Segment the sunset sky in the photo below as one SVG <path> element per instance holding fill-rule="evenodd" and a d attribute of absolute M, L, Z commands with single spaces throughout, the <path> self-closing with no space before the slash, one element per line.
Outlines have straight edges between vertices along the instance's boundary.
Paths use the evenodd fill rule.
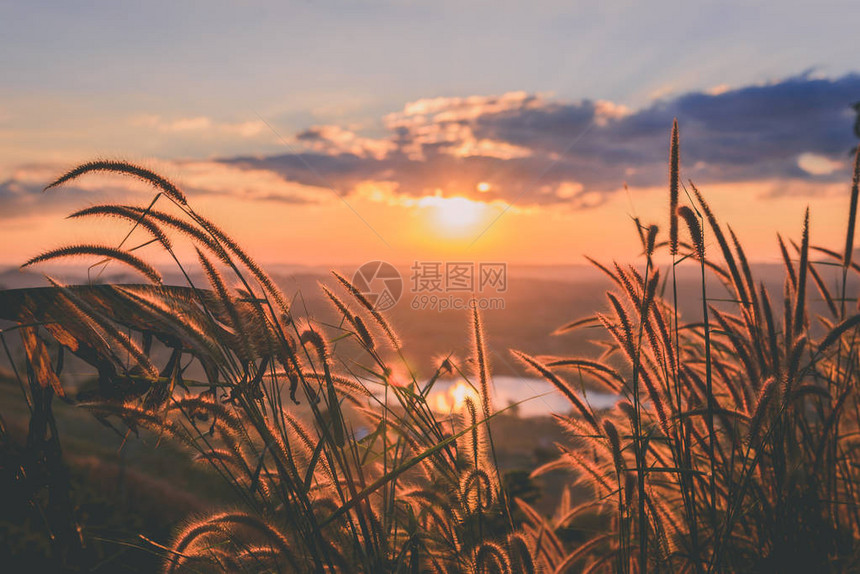
<path fill-rule="evenodd" d="M 76 240 L 119 241 L 122 229 L 63 220 L 71 211 L 103 201 L 147 204 L 152 191 L 123 179 L 91 177 L 43 195 L 41 189 L 70 166 L 95 158 L 126 159 L 154 169 L 180 184 L 198 209 L 221 224 L 265 263 L 350 264 L 378 258 L 402 264 L 418 259 L 504 260 L 513 263 L 580 263 L 582 254 L 628 259 L 637 255 L 632 215 L 663 225 L 667 215 L 667 158 L 672 118 L 681 126 L 682 176 L 695 182 L 759 262 L 775 260 L 777 231 L 797 237 L 806 204 L 811 206 L 813 242 L 839 246 L 844 229 L 856 113 L 850 106 L 860 98 L 856 35 L 860 12 L 855 1 L 806 3 L 780 2 L 574 2 L 351 1 L 247 2 L 0 2 L 0 265 L 18 264 L 42 250 Z"/>

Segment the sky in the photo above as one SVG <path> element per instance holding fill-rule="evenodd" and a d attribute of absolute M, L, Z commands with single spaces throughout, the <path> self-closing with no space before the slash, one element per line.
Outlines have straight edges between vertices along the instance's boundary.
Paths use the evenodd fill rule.
<path fill-rule="evenodd" d="M 810 206 L 813 242 L 840 248 L 844 235 L 857 115 L 850 105 L 860 100 L 860 72 L 854 39 L 860 15 L 856 2 L 667 2 L 348 1 L 247 2 L 0 2 L 0 265 L 16 265 L 45 249 L 74 242 L 118 243 L 125 231 L 119 224 L 64 219 L 67 214 L 100 202 L 148 205 L 153 191 L 125 178 L 91 176 L 43 194 L 43 187 L 72 166 L 97 158 L 124 159 L 157 171 L 183 187 L 195 208 L 217 221 L 263 263 L 355 264 L 376 258 L 402 264 L 417 260 L 488 260 L 543 264 L 582 263 L 582 255 L 629 260 L 639 253 L 632 217 L 667 228 L 669 135 L 674 117 L 681 127 L 682 179 L 695 182 L 723 221 L 730 222 L 753 260 L 776 261 L 776 233 L 798 237 L 805 207 Z"/>

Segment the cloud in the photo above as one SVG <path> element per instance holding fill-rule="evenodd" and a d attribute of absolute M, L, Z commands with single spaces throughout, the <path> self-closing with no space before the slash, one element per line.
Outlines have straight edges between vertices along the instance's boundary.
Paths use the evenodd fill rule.
<path fill-rule="evenodd" d="M 811 175 L 828 175 L 844 167 L 845 162 L 831 160 L 827 157 L 813 153 L 805 152 L 798 157 L 797 162 L 799 167 Z"/>
<path fill-rule="evenodd" d="M 361 137 L 351 130 L 336 126 L 329 125 L 327 126 L 315 126 L 297 134 L 295 140 L 308 148 L 320 153 L 331 155 L 350 154 L 360 157 L 365 157 L 377 159 L 381 159 L 394 150 L 396 146 L 393 142 L 385 140 Z"/>
<path fill-rule="evenodd" d="M 55 189 L 43 191 L 46 185 L 68 169 L 67 165 L 45 164 L 19 166 L 6 176 L 0 177 L 0 219 L 10 219 L 52 213 L 66 214 L 86 206 L 99 203 L 125 203 L 147 205 L 156 194 L 153 189 L 135 179 L 120 175 L 89 175 Z M 192 197 L 211 196 L 223 196 L 248 201 L 268 201 L 295 205 L 314 204 L 332 200 L 331 192 L 323 192 L 318 188 L 286 180 L 277 173 L 269 170 L 239 168 L 222 162 L 180 160 L 174 161 L 147 162 L 144 166 L 170 178 Z"/>
<path fill-rule="evenodd" d="M 734 88 L 726 86 L 656 100 L 649 106 L 635 111 L 604 100 L 558 101 L 546 95 L 515 92 L 494 96 L 423 99 L 406 104 L 402 110 L 383 117 L 384 134 L 374 138 L 336 126 L 319 126 L 297 134 L 294 140 L 305 148 L 296 154 L 256 158 L 244 157 L 220 160 L 243 169 L 270 170 L 290 181 L 309 186 L 332 186 L 345 193 L 355 192 L 363 183 L 376 182 L 407 196 L 444 195 L 478 197 L 477 186 L 484 181 L 492 185 L 480 198 L 527 204 L 565 203 L 587 208 L 601 204 L 606 195 L 628 184 L 633 187 L 649 187 L 666 183 L 669 133 L 673 118 L 677 117 L 681 126 L 683 176 L 698 183 L 791 181 L 792 194 L 820 183 L 846 181 L 850 162 L 844 161 L 855 142 L 851 131 L 854 115 L 850 105 L 860 98 L 860 75 L 852 74 L 830 80 L 805 74 L 765 84 Z"/>
<path fill-rule="evenodd" d="M 252 138 L 268 132 L 267 128 L 264 122 L 260 120 L 253 120 L 233 123 L 225 122 L 218 123 L 206 116 L 172 119 L 166 119 L 158 115 L 147 114 L 136 116 L 130 120 L 132 126 L 152 129 L 160 133 L 173 135 L 184 134 L 234 136 L 245 138 Z"/>
<path fill-rule="evenodd" d="M 314 204 L 330 198 L 322 194 L 318 188 L 286 180 L 273 171 L 260 169 L 241 169 L 221 162 L 203 161 L 182 161 L 175 164 L 173 170 L 181 175 L 177 183 L 192 196 L 207 195 L 217 195 L 252 201 L 273 201 L 292 204 Z"/>
<path fill-rule="evenodd" d="M 119 196 L 126 196 L 129 190 L 124 183 L 116 178 L 103 178 L 99 181 L 91 181 L 81 180 L 73 185 L 65 186 L 61 189 L 43 191 L 45 186 L 63 172 L 63 167 L 46 164 L 39 165 L 29 164 L 14 169 L 0 180 L 0 219 L 9 219 L 60 212 L 70 212 L 89 203 L 104 202 L 115 200 Z"/>
<path fill-rule="evenodd" d="M 406 104 L 402 110 L 383 116 L 373 132 L 351 125 L 316 125 L 287 138 L 298 153 L 264 156 L 229 157 L 203 161 L 179 160 L 151 166 L 165 169 L 192 195 L 223 195 L 253 201 L 307 204 L 333 200 L 331 189 L 388 203 L 427 197 L 462 197 L 521 206 L 563 205 L 575 210 L 599 206 L 627 183 L 633 189 L 666 186 L 669 134 L 673 118 L 678 118 L 681 129 L 682 176 L 700 185 L 737 182 L 760 183 L 761 197 L 828 195 L 851 179 L 849 151 L 857 144 L 852 128 L 856 116 L 850 105 L 860 99 L 860 74 L 829 79 L 805 74 L 765 84 L 733 88 L 723 85 L 705 91 L 666 96 L 636 111 L 606 100 L 563 101 L 546 94 L 515 92 L 492 96 L 425 98 Z M 92 202 L 149 192 L 124 180 L 85 179 L 59 194 L 42 195 L 40 188 L 68 166 L 26 166 L 0 177 L 1 217 L 12 217 L 71 205 L 69 198 L 84 194 Z M 167 120 L 159 116 L 139 116 L 136 124 L 175 137 L 186 133 L 201 137 L 253 137 L 267 129 L 263 122 L 218 123 L 205 116 Z"/>

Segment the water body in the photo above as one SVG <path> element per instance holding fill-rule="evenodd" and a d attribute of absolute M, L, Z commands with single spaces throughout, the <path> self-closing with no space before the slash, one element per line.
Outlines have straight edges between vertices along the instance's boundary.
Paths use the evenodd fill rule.
<path fill-rule="evenodd" d="M 521 377 L 497 376 L 492 379 L 493 386 L 492 397 L 494 407 L 499 410 L 513 403 L 520 403 L 516 408 L 521 417 L 539 416 L 547 416 L 553 413 L 568 414 L 571 410 L 571 405 L 561 392 L 549 383 L 541 379 Z M 462 379 L 438 380 L 428 398 L 429 404 L 440 411 L 458 407 L 469 390 L 468 386 Z M 618 395 L 595 391 L 585 391 L 585 398 L 594 410 L 612 408 L 619 399 Z"/>

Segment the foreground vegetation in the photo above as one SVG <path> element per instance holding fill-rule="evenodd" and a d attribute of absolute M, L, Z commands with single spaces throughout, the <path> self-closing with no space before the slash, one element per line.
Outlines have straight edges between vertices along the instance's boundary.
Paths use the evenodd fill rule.
<path fill-rule="evenodd" d="M 78 167 L 56 181 L 51 188 L 94 172 L 116 172 L 144 180 L 158 191 L 150 206 L 100 205 L 77 211 L 73 217 L 117 217 L 152 237 L 145 245 L 167 252 L 188 282 L 184 287 L 162 286 L 160 272 L 138 255 L 141 246 L 70 245 L 34 257 L 26 265 L 72 256 L 93 256 L 129 266 L 148 280 L 143 285 L 54 286 L 19 294 L 4 311 L 18 322 L 1 336 L 31 416 L 25 444 L 15 444 L 2 426 L 3 479 L 35 504 L 43 503 L 55 563 L 70 569 L 87 568 L 86 531 L 79 528 L 52 408 L 54 396 L 65 396 L 60 378 L 68 351 L 90 366 L 98 381 L 80 404 L 112 431 L 131 440 L 137 433 L 175 443 L 214 471 L 233 492 L 232 506 L 191 517 L 166 540 L 147 540 L 148 548 L 159 555 L 163 571 L 336 572 L 732 572 L 845 571 L 860 567 L 860 479 L 857 335 L 860 321 L 851 279 L 860 269 L 852 260 L 860 159 L 855 162 L 845 246 L 838 251 L 812 245 L 807 212 L 798 242 L 779 240 L 785 264 L 784 289 L 776 295 L 756 279 L 733 230 L 719 222 L 699 190 L 681 183 L 677 125 L 670 147 L 669 233 L 636 221 L 644 255 L 641 266 L 595 263 L 613 283 L 604 311 L 560 327 L 560 333 L 591 327 L 607 334 L 601 357 L 536 357 L 512 350 L 518 361 L 556 386 L 570 401 L 571 413 L 555 417 L 570 435 L 555 460 L 534 470 L 533 476 L 562 469 L 594 495 L 580 505 L 565 496 L 556 516 L 544 516 L 510 487 L 499 467 L 490 423 L 502 413 L 491 401 L 491 371 L 480 314 L 470 315 L 471 358 L 441 357 L 429 379 L 411 373 L 394 328 L 346 278 L 334 273 L 337 290 L 321 287 L 340 318 L 338 325 L 315 322 L 221 228 L 194 211 L 181 191 L 159 175 L 127 163 L 98 161 Z M 426 398 L 439 379 L 453 374 L 468 379 L 476 391 L 461 414 L 434 413 Z M 613 410 L 596 412 L 589 406 L 583 382 L 621 395 Z M 679 292 L 701 292 L 701 315 L 682 318 L 677 311 Z M 686 286 L 674 281 L 677 265 L 698 265 L 702 281 Z M 27 358 L 19 370 L 5 341 L 14 331 L 20 336 Z M 198 257 L 193 266 L 177 257 L 176 241 L 193 243 Z M 571 526 L 589 525 L 585 540 L 568 537 Z M 342 360 L 343 348 L 360 349 L 363 360 Z M 716 278 L 726 289 L 712 294 L 710 278 Z M 672 259 L 667 269 L 657 265 L 665 250 Z M 193 284 L 202 271 L 207 285 Z"/>

